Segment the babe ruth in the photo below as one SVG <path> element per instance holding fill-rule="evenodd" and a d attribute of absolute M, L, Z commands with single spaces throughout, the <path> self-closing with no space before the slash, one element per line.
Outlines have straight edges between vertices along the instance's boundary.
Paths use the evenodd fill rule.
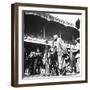
<path fill-rule="evenodd" d="M 56 46 L 57 47 L 58 59 L 59 67 L 57 68 L 61 69 L 62 64 L 61 66 L 62 62 L 61 58 L 62 54 L 62 49 L 63 51 L 62 45 L 62 41 L 61 37 L 58 37 L 58 35 L 54 35 L 53 37 L 54 41 L 53 39 L 53 45 L 52 43 L 53 46 L 52 47 Z"/>

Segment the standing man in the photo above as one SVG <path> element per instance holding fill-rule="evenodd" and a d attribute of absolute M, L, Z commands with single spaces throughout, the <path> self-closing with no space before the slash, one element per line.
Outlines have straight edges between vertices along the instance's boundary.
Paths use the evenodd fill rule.
<path fill-rule="evenodd" d="M 59 75 L 58 68 L 59 63 L 58 62 L 58 56 L 57 47 L 55 46 L 53 50 L 53 52 L 50 57 L 50 63 L 51 61 L 50 68 L 50 73 L 53 73 L 55 75 Z"/>
<path fill-rule="evenodd" d="M 62 46 L 62 44 L 61 33 L 59 38 L 58 35 L 54 35 L 53 38 L 53 42 L 52 47 L 55 47 L 56 45 L 57 49 L 58 60 L 59 66 L 58 65 L 59 70 L 60 70 L 62 66 L 62 62 L 61 58 L 63 49 Z"/>
<path fill-rule="evenodd" d="M 36 63 L 35 68 L 35 72 L 37 72 L 37 74 L 40 74 L 40 69 L 42 66 L 42 57 L 41 53 L 39 49 L 37 49 L 36 54 L 36 61 L 35 65 Z"/>

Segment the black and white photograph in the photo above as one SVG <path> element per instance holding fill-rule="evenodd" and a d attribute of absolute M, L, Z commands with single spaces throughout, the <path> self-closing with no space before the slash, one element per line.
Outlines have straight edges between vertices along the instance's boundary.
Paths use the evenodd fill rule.
<path fill-rule="evenodd" d="M 13 29 L 12 33 L 14 32 L 14 34 L 12 34 L 12 41 L 14 40 L 13 44 L 13 55 L 14 61 L 12 61 L 12 73 L 14 70 L 14 74 L 12 74 L 13 80 L 17 82 L 15 84 L 23 86 L 27 85 L 50 85 L 68 83 L 76 83 L 87 82 L 87 8 L 85 7 L 64 6 L 50 5 L 26 4 L 15 4 L 14 9 L 15 11 L 13 15 L 15 15 L 13 21 Z"/>
<path fill-rule="evenodd" d="M 81 14 L 77 13 L 77 14 L 66 13 L 62 12 L 53 13 L 38 11 L 23 11 L 24 35 L 24 76 L 27 77 L 41 77 L 60 76 L 71 76 L 80 74 L 80 36 L 81 26 Z"/>

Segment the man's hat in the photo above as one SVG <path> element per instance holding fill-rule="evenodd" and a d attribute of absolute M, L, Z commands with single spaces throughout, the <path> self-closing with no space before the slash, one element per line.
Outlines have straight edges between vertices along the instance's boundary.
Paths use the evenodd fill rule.
<path fill-rule="evenodd" d="M 54 39 L 57 39 L 58 37 L 57 33 L 56 35 L 53 36 Z"/>

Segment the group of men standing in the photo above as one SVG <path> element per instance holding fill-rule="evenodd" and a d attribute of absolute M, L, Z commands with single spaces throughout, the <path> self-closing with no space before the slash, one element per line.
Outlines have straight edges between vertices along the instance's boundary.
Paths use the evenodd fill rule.
<path fill-rule="evenodd" d="M 38 48 L 36 51 L 37 52 L 30 52 L 30 54 L 28 56 L 27 62 L 28 61 L 25 65 L 25 71 L 24 71 L 26 74 L 24 75 L 27 75 L 28 74 L 26 73 L 27 71 L 29 76 L 30 75 L 37 75 L 35 74 L 46 76 L 54 76 L 63 75 L 67 75 L 67 73 L 73 74 L 71 73 L 75 72 L 73 73 L 79 73 L 80 71 L 79 69 L 78 60 L 81 58 L 79 57 L 76 58 L 76 55 L 80 53 L 80 50 L 78 49 L 74 50 L 73 48 L 64 48 L 63 45 L 64 47 L 61 37 L 58 37 L 58 35 L 54 35 L 53 38 L 52 44 L 51 47 L 48 48 L 48 45 L 45 46 L 45 51 L 43 55 Z M 47 41 L 46 43 L 48 43 Z"/>

